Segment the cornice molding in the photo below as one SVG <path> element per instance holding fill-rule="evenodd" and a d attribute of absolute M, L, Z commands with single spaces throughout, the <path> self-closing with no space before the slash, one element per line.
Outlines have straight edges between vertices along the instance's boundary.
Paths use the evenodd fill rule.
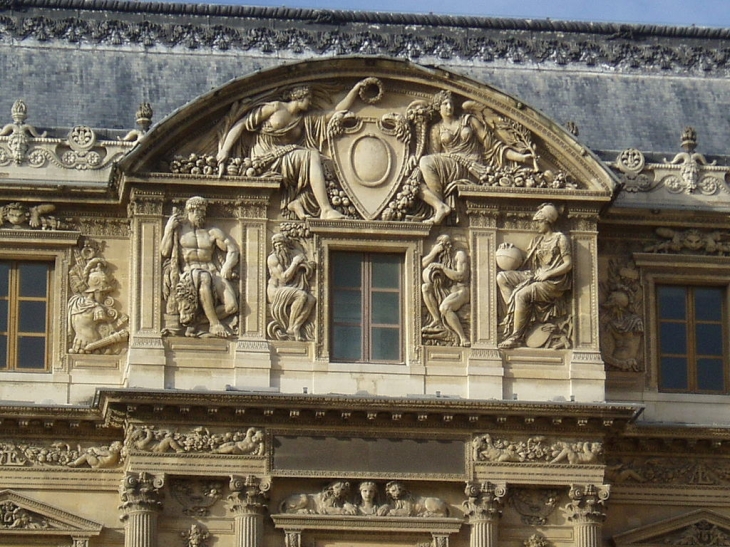
<path fill-rule="evenodd" d="M 415 60 L 424 57 L 491 62 L 533 63 L 558 66 L 577 65 L 590 69 L 604 67 L 621 71 L 730 73 L 730 30 L 726 29 L 490 18 L 282 8 L 164 3 L 67 0 L 1 0 L 0 5 L 0 35 L 14 40 L 53 43 L 153 47 L 247 51 L 258 50 L 265 54 L 345 55 L 350 54 L 384 55 Z M 140 15 L 165 15 L 179 18 L 163 24 L 139 19 Z M 377 33 L 364 25 L 379 25 Z M 214 25 L 210 17 L 219 18 Z"/>

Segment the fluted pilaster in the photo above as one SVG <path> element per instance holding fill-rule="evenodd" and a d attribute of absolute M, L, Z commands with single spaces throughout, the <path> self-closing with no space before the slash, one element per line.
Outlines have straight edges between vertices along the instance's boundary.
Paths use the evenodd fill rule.
<path fill-rule="evenodd" d="M 489 482 L 479 483 L 468 483 L 465 492 L 468 498 L 463 504 L 468 521 L 471 526 L 470 547 L 497 547 L 498 535 L 498 523 L 502 513 L 503 498 L 506 493 L 506 488 Z"/>
<path fill-rule="evenodd" d="M 122 502 L 119 508 L 122 512 L 120 519 L 124 522 L 125 530 L 125 547 L 157 547 L 157 518 L 162 506 L 160 499 L 160 490 L 164 483 L 164 479 L 144 472 L 138 474 L 129 472 L 124 478 L 120 488 L 120 497 Z"/>
<path fill-rule="evenodd" d="M 245 477 L 232 476 L 229 486 L 232 492 L 228 499 L 228 507 L 234 517 L 235 547 L 261 547 L 263 543 L 263 517 L 267 507 L 264 503 L 271 485 L 268 478 L 263 479 L 250 475 Z"/>
<path fill-rule="evenodd" d="M 588 485 L 582 486 L 572 485 L 569 492 L 569 497 L 573 500 L 562 509 L 569 522 L 573 523 L 576 539 L 575 543 L 576 547 L 601 547 L 602 524 L 606 517 L 605 512 L 606 502 L 610 494 L 610 485 Z"/>

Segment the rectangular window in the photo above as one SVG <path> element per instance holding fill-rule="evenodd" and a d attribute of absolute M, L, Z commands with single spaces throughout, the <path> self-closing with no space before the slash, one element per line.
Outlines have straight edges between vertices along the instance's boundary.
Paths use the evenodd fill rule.
<path fill-rule="evenodd" d="M 726 293 L 723 287 L 659 285 L 657 289 L 658 322 L 659 386 L 662 391 L 671 392 L 706 393 L 726 393 L 728 384 L 727 350 L 725 341 Z"/>
<path fill-rule="evenodd" d="M 403 361 L 402 344 L 402 284 L 403 256 L 396 254 L 383 254 L 356 252 L 331 252 L 331 265 L 331 358 L 336 361 L 397 363 Z"/>
<path fill-rule="evenodd" d="M 46 370 L 50 274 L 52 267 L 49 263 L 26 261 L 0 260 L 0 370 L 27 371 Z"/>

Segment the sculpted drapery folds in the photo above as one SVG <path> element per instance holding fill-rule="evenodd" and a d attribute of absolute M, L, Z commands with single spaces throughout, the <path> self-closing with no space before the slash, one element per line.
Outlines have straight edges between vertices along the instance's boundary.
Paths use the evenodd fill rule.
<path fill-rule="evenodd" d="M 497 278 L 498 287 L 508 308 L 503 324 L 506 337 L 498 346 L 504 350 L 526 344 L 526 335 L 530 335 L 526 345 L 533 347 L 539 347 L 547 345 L 567 347 L 570 343 L 569 337 L 557 322 L 565 313 L 561 308 L 561 298 L 572 286 L 571 272 L 573 267 L 570 243 L 566 235 L 552 229 L 559 216 L 557 208 L 552 204 L 542 204 L 532 219 L 538 223 L 539 235 L 532 240 L 523 263 L 527 265 L 527 270 L 499 271 Z M 507 243 L 500 246 L 500 250 L 515 248 L 512 244 Z M 568 317 L 565 322 L 570 323 Z"/>
<path fill-rule="evenodd" d="M 455 337 L 458 346 L 470 346 L 469 339 L 465 333 L 458 313 L 461 308 L 470 301 L 469 275 L 469 261 L 465 251 L 455 249 L 450 236 L 444 234 L 438 237 L 436 243 L 428 254 L 422 258 L 423 276 L 422 293 L 431 321 L 423 328 L 423 337 L 433 340 L 450 340 Z"/>
<path fill-rule="evenodd" d="M 466 101 L 462 106 L 464 113 L 457 115 L 453 97 L 450 91 L 440 91 L 434 95 L 431 108 L 440 118 L 431 128 L 428 139 L 428 153 L 420 158 L 419 167 L 423 181 L 420 189 L 421 197 L 433 210 L 433 215 L 425 222 L 439 225 L 451 213 L 453 206 L 444 201 L 445 197 L 453 192 L 453 183 L 476 181 L 485 183 L 489 175 L 496 173 L 495 168 L 503 168 L 512 163 L 526 163 L 531 161 L 534 172 L 538 171 L 535 150 L 528 131 L 506 131 L 511 137 L 508 142 L 498 138 L 480 108 L 472 101 Z"/>
<path fill-rule="evenodd" d="M 247 148 L 241 142 L 251 139 L 252 143 L 248 152 L 251 165 L 249 174 L 255 175 L 270 170 L 282 176 L 285 187 L 285 208 L 300 219 L 312 216 L 328 219 L 343 218 L 343 214 L 333 208 L 329 201 L 321 151 L 327 138 L 327 123 L 335 112 L 350 110 L 365 83 L 358 82 L 331 112 L 311 111 L 313 94 L 309 86 L 301 86 L 290 89 L 281 100 L 267 101 L 251 104 L 234 104 L 224 124 L 223 135 L 219 142 L 217 158 L 219 173 L 223 175 L 234 147 Z"/>
<path fill-rule="evenodd" d="M 272 245 L 273 249 L 267 260 L 267 264 L 270 276 L 267 289 L 267 295 L 273 320 L 268 327 L 269 335 L 273 338 L 288 338 L 296 340 L 307 340 L 304 328 L 313 310 L 316 300 L 309 291 L 310 279 L 315 269 L 315 263 L 308 260 L 304 253 L 294 247 L 291 240 L 285 234 L 275 234 L 272 238 Z"/>
<path fill-rule="evenodd" d="M 165 258 L 163 294 L 167 301 L 167 314 L 179 317 L 179 324 L 185 327 L 185 336 L 202 336 L 227 337 L 231 335 L 237 319 L 238 303 L 237 292 L 232 282 L 235 276 L 234 269 L 239 259 L 239 246 L 218 227 L 205 227 L 207 202 L 203 197 L 192 197 L 186 201 L 184 216 L 174 209 L 165 227 L 161 247 L 161 255 Z M 167 332 L 175 333 L 177 327 L 171 325 Z"/>

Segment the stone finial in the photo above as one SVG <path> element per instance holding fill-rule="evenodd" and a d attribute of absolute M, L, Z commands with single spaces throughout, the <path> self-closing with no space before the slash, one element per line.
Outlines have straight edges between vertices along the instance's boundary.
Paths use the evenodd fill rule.
<path fill-rule="evenodd" d="M 147 132 L 152 122 L 153 110 L 149 102 L 141 102 L 136 113 L 136 122 L 140 127 L 143 132 Z"/>
<path fill-rule="evenodd" d="M 23 100 L 18 99 L 14 102 L 11 110 L 11 114 L 12 118 L 16 124 L 22 124 L 27 117 L 27 106 Z"/>
<path fill-rule="evenodd" d="M 681 138 L 681 148 L 687 151 L 691 152 L 695 150 L 697 146 L 697 133 L 695 129 L 690 126 L 686 126 L 683 131 Z"/>

